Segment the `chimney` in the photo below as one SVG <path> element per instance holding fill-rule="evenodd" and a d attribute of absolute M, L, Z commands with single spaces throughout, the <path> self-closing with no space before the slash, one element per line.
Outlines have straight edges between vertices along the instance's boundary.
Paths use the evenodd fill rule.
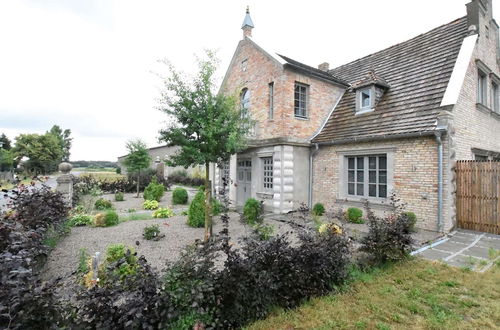
<path fill-rule="evenodd" d="M 241 28 L 243 31 L 243 39 L 245 39 L 247 37 L 252 37 L 252 30 L 254 27 L 254 25 L 249 12 L 249 8 L 247 5 L 246 14 Z"/>
<path fill-rule="evenodd" d="M 324 62 L 318 65 L 318 69 L 324 71 L 328 72 L 329 68 L 329 64 L 328 62 Z"/>
<path fill-rule="evenodd" d="M 472 1 L 466 4 L 467 12 L 467 23 L 469 34 L 479 34 L 482 28 L 481 23 L 484 25 L 485 23 L 489 25 L 490 21 L 493 19 L 492 12 L 492 0 L 470 0 Z M 483 16 L 485 21 L 481 22 L 483 20 Z"/>

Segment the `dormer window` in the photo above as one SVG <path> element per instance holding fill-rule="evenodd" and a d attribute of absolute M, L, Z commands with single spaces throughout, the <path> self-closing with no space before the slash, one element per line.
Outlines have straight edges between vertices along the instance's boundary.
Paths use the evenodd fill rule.
<path fill-rule="evenodd" d="M 375 87 L 371 86 L 370 87 L 362 88 L 356 91 L 356 114 L 359 114 L 367 112 L 373 111 L 374 105 L 374 88 Z"/>
<path fill-rule="evenodd" d="M 367 109 L 371 107 L 371 89 L 365 89 L 360 91 L 361 105 L 361 109 Z"/>

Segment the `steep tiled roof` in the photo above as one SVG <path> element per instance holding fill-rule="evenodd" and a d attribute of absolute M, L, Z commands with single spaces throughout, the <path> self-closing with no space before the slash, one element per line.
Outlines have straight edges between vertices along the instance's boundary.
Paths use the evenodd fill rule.
<path fill-rule="evenodd" d="M 344 86 L 349 86 L 348 82 L 345 81 L 339 78 L 334 74 L 307 65 L 280 54 L 277 54 L 286 61 L 285 65 L 290 67 L 293 69 L 301 71 L 306 73 L 306 74 L 314 76 L 319 78 L 328 80 Z"/>
<path fill-rule="evenodd" d="M 420 35 L 407 41 L 329 71 L 332 75 L 352 84 L 363 80 L 371 70 L 376 72 L 377 76 L 382 77 L 390 87 L 376 106 L 375 111 L 355 116 L 355 91 L 351 89 L 347 90 L 334 110 L 321 132 L 314 138 L 312 142 L 340 142 L 354 140 L 387 137 L 401 134 L 416 133 L 424 133 L 434 130 L 439 107 L 455 64 L 463 39 L 467 34 L 466 18 L 464 17 Z"/>

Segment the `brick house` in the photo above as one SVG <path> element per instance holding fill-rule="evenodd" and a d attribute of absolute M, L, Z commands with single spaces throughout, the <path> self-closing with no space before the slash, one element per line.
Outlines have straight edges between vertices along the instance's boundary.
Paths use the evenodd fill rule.
<path fill-rule="evenodd" d="M 267 210 L 277 213 L 285 213 L 297 208 L 302 201 L 311 204 L 321 202 L 330 208 L 362 207 L 367 199 L 376 213 L 390 210 L 389 199 L 393 191 L 407 206 L 407 210 L 415 212 L 418 218 L 417 227 L 447 232 L 455 226 L 454 167 L 455 160 L 474 159 L 500 160 L 500 107 L 499 103 L 500 59 L 498 26 L 492 16 L 492 0 L 473 0 L 466 5 L 467 15 L 409 40 L 333 69 L 326 62 L 315 68 L 262 48 L 251 36 L 253 25 L 248 10 L 243 23 L 243 39 L 239 42 L 221 86 L 221 93 L 239 93 L 241 106 L 256 122 L 249 138 L 248 149 L 232 157 L 229 163 L 212 167 L 211 175 L 216 191 L 220 188 L 221 177 L 226 174 L 230 177 L 229 197 L 239 207 L 250 197 L 262 200 Z"/>

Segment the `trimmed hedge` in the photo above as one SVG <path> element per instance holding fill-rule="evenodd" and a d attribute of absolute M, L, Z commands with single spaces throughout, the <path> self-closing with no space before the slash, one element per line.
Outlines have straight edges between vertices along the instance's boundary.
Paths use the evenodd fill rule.
<path fill-rule="evenodd" d="M 179 187 L 178 187 L 174 189 L 172 195 L 172 203 L 175 204 L 187 204 L 188 200 L 188 193 L 186 189 Z"/>

